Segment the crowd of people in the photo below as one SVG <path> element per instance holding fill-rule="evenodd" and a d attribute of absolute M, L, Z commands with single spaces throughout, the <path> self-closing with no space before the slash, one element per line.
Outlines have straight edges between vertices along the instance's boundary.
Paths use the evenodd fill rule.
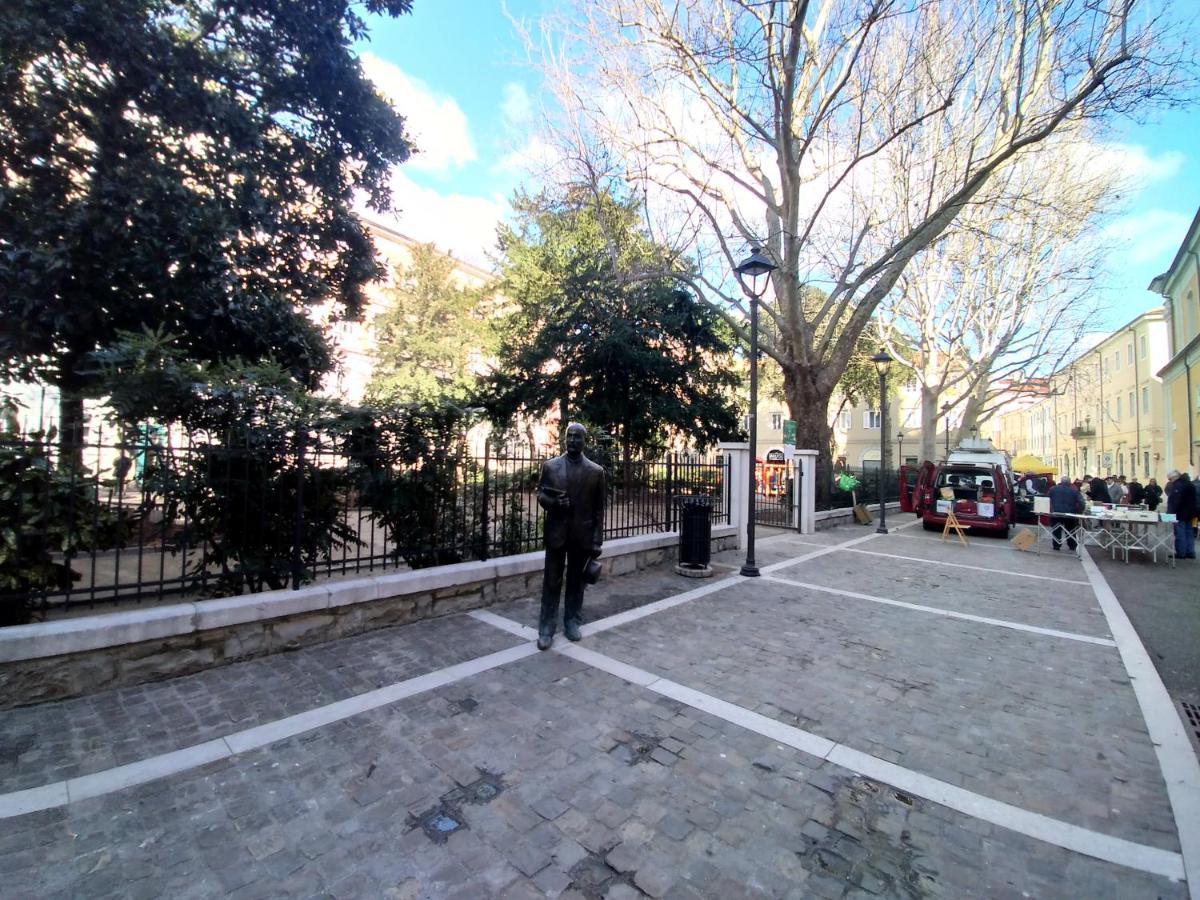
<path fill-rule="evenodd" d="M 1186 471 L 1173 470 L 1168 473 L 1165 489 L 1152 477 L 1144 486 L 1134 476 L 1127 480 L 1124 475 L 1104 477 L 1087 475 L 1072 482 L 1068 476 L 1061 476 L 1058 484 L 1049 490 L 1053 527 L 1052 546 L 1057 551 L 1065 535 L 1070 550 L 1075 550 L 1075 542 L 1069 519 L 1063 515 L 1083 513 L 1088 503 L 1134 506 L 1144 506 L 1151 511 L 1157 511 L 1165 499 L 1165 512 L 1174 515 L 1175 556 L 1179 559 L 1196 559 L 1195 545 L 1197 528 L 1196 521 L 1200 514 L 1200 478 L 1193 480 Z"/>

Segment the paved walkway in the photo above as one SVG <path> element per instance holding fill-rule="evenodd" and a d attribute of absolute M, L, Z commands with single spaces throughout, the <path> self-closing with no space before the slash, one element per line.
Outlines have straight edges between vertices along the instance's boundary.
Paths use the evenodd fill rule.
<path fill-rule="evenodd" d="M 0 894 L 16 897 L 668 897 L 1186 897 L 1200 879 L 1200 768 L 1159 678 L 1098 568 L 1066 554 L 1021 555 L 999 540 L 973 537 L 967 549 L 906 528 L 886 536 L 844 527 L 814 536 L 759 538 L 760 579 L 737 576 L 738 553 L 717 557 L 718 577 L 698 583 L 659 569 L 609 580 L 589 591 L 584 642 L 538 653 L 531 642 L 537 612 L 532 600 L 379 632 L 165 682 L 0 714 Z"/>

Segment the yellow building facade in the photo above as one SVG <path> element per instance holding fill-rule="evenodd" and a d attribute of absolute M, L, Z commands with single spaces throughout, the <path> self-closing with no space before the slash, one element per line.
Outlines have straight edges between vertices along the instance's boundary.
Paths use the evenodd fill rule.
<path fill-rule="evenodd" d="M 1152 476 L 1162 481 L 1170 466 L 1166 456 L 1166 430 L 1161 378 L 1157 374 L 1167 361 L 1167 326 L 1162 308 L 1156 308 L 1141 314 L 1044 380 L 1014 388 L 990 423 L 993 442 L 1014 456 L 1029 454 L 1073 478 L 1088 475 L 1123 475 L 1144 480 Z"/>
<path fill-rule="evenodd" d="M 1196 474 L 1200 465 L 1200 245 L 1200 211 L 1198 211 L 1169 269 L 1152 280 L 1148 288 L 1163 297 L 1166 331 L 1167 359 L 1158 373 L 1162 382 L 1162 403 L 1164 408 L 1165 458 L 1167 468 Z"/>

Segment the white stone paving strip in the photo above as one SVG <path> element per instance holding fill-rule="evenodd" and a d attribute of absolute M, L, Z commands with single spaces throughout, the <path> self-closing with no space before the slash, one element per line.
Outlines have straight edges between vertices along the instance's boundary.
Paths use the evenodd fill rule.
<path fill-rule="evenodd" d="M 1085 550 L 1081 562 L 1113 635 L 1155 748 L 1175 818 L 1190 894 L 1193 900 L 1200 900 L 1200 762 L 1193 751 L 1175 706 L 1148 654 L 1115 594 L 1089 554 Z"/>
<path fill-rule="evenodd" d="M 953 567 L 1017 577 L 1080 585 L 1088 585 L 1089 581 L 1077 579 L 1071 579 L 988 567 L 894 554 L 856 548 L 843 548 L 849 552 L 923 563 L 933 563 L 940 567 Z"/>
<path fill-rule="evenodd" d="M 1183 857 L 1177 853 L 1118 838 L 1048 817 L 956 786 L 761 715 L 578 645 L 565 644 L 554 647 L 559 653 L 768 738 L 910 793 L 943 805 L 967 815 L 1068 850 L 1177 881 L 1184 879 Z"/>
<path fill-rule="evenodd" d="M 803 582 L 778 576 L 767 576 L 768 580 L 809 590 L 851 598 L 957 619 L 1006 628 L 1019 631 L 1093 644 L 1106 647 L 1117 647 L 1116 643 L 1111 639 L 1040 627 L 1013 621 L 981 616 L 905 602 L 816 584 Z"/>
<path fill-rule="evenodd" d="M 534 644 L 523 644 L 371 691 L 292 716 L 212 740 L 117 767 L 35 788 L 0 795 L 0 819 L 61 806 L 142 784 L 195 768 L 285 739 L 534 655 L 538 652 Z"/>

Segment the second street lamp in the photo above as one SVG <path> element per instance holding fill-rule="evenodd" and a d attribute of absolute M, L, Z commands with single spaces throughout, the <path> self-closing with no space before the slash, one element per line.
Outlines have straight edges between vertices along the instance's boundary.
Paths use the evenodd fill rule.
<path fill-rule="evenodd" d="M 896 437 L 898 446 L 897 457 L 897 469 L 900 465 L 904 465 L 903 445 L 904 433 L 902 430 L 897 432 L 897 436 Z"/>
<path fill-rule="evenodd" d="M 749 484 L 746 532 L 747 536 L 746 559 L 739 573 L 744 576 L 754 577 L 760 574 L 754 558 L 757 476 L 756 444 L 757 417 L 758 304 L 765 292 L 770 279 L 770 273 L 777 268 L 761 251 L 760 247 L 752 247 L 750 256 L 739 263 L 734 270 L 743 288 L 750 297 L 750 406 L 748 418 L 749 444 Z"/>
<path fill-rule="evenodd" d="M 880 420 L 881 448 L 880 465 L 877 481 L 880 522 L 876 533 L 887 534 L 884 480 L 886 471 L 887 453 L 887 415 L 886 378 L 893 358 L 882 348 L 871 359 L 879 375 L 880 387 Z"/>

